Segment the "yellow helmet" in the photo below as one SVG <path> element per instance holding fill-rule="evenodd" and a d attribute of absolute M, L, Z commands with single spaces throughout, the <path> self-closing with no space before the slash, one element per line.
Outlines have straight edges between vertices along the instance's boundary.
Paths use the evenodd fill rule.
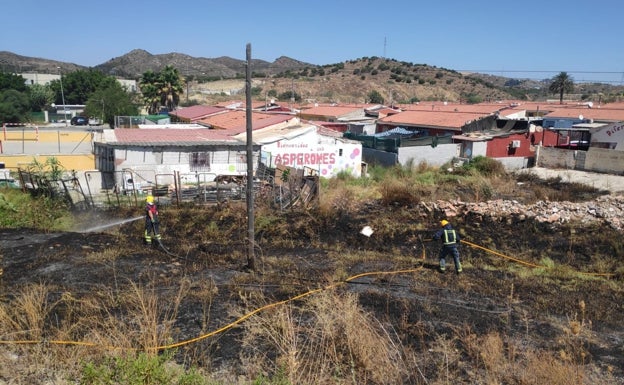
<path fill-rule="evenodd" d="M 152 204 L 154 201 L 154 197 L 152 195 L 148 195 L 146 198 L 146 202 L 150 204 Z"/>
<path fill-rule="evenodd" d="M 444 219 L 440 221 L 440 225 L 443 227 L 447 225 L 448 224 L 450 223 L 446 220 Z"/>

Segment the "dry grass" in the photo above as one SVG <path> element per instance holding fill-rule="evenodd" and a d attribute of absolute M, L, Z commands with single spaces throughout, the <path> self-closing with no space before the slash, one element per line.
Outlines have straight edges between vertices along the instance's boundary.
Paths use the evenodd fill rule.
<path fill-rule="evenodd" d="M 108 290 L 96 291 L 91 295 L 78 298 L 65 291 L 59 300 L 51 301 L 49 287 L 42 284 L 27 286 L 9 302 L 0 304 L 0 336 L 1 340 L 24 341 L 5 346 L 0 352 L 0 358 L 19 361 L 14 365 L 1 365 L 0 378 L 11 378 L 24 383 L 39 383 L 59 371 L 67 376 L 77 376 L 82 363 L 91 360 L 98 361 L 104 356 L 124 355 L 138 350 L 153 354 L 157 352 L 157 347 L 171 342 L 173 337 L 173 324 L 177 316 L 178 307 L 189 288 L 189 282 L 182 282 L 176 296 L 165 302 L 155 290 L 131 283 L 129 289 L 119 293 Z M 45 341 L 54 342 L 49 345 Z"/>
<path fill-rule="evenodd" d="M 545 264 L 549 269 L 510 268 L 508 262 L 493 258 L 465 258 L 467 274 L 458 281 L 448 275 L 431 274 L 381 288 L 374 281 L 369 288 L 338 285 L 308 297 L 256 313 L 228 335 L 183 347 L 176 359 L 190 365 L 200 363 L 208 372 L 216 360 L 211 355 L 225 344 L 243 342 L 227 351 L 241 354 L 235 368 L 222 368 L 212 376 L 224 383 L 309 384 L 588 384 L 616 384 L 608 368 L 602 369 L 590 361 L 588 345 L 595 339 L 584 302 L 564 308 L 572 314 L 546 321 L 520 300 L 522 288 L 540 290 L 540 283 L 560 288 L 586 283 L 568 264 L 578 258 L 579 246 L 603 236 L 597 228 L 585 239 L 565 232 L 559 241 L 565 252 L 553 256 L 551 245 L 537 250 L 531 241 L 510 240 L 503 249 L 497 234 L 487 233 L 478 242 L 501 252 Z M 271 251 L 257 260 L 258 272 L 234 273 L 225 283 L 143 275 L 140 284 L 116 278 L 119 260 L 136 249 L 112 247 L 88 254 L 84 262 L 113 271 L 109 282 L 95 285 L 89 293 L 54 292 L 58 288 L 42 284 L 27 286 L 5 295 L 0 305 L 0 339 L 44 341 L 33 345 L 0 345 L 0 380 L 9 379 L 15 383 L 68 383 L 80 378 L 81 362 L 104 363 L 144 351 L 154 356 L 157 347 L 182 339 L 174 325 L 185 299 L 195 306 L 196 328 L 183 331 L 207 333 L 228 318 L 224 313 L 238 306 L 238 317 L 263 305 L 299 294 L 309 288 L 324 287 L 343 280 L 364 268 L 412 266 L 420 251 L 406 250 L 407 244 L 427 248 L 413 234 L 427 230 L 432 220 L 406 207 L 420 200 L 461 196 L 480 201 L 509 182 L 503 174 L 487 178 L 472 170 L 459 174 L 434 171 L 424 163 L 406 169 L 400 167 L 358 182 L 345 177 L 330 180 L 316 209 L 290 210 L 282 215 L 259 205 L 256 226 L 259 244 Z M 185 273 L 210 268 L 229 268 L 234 260 L 243 260 L 239 229 L 246 227 L 245 209 L 233 205 L 199 211 L 187 207 L 163 209 L 165 237 L 177 240 L 175 252 L 186 257 Z M 472 280 L 471 271 L 478 269 L 483 276 L 500 273 L 513 278 L 508 289 L 501 285 L 498 299 L 508 312 L 481 323 L 452 324 L 430 316 L 454 314 L 439 300 L 441 293 L 477 292 L 495 301 L 497 293 L 482 294 L 475 286 L 485 281 Z M 608 232 L 612 240 L 594 253 L 585 268 L 617 269 L 617 261 L 602 256 L 621 255 L 621 244 Z M 536 319 L 555 326 L 552 338 L 543 344 L 532 340 Z M 362 222 L 375 228 L 374 237 L 365 238 L 357 233 Z M 619 296 L 621 281 L 608 281 L 599 283 Z M 329 227 L 333 239 L 354 237 L 330 244 L 318 228 Z M 50 344 L 52 340 L 96 344 L 88 347 Z M 377 237 L 390 245 L 375 244 Z M 164 282 L 175 289 L 157 287 Z M 359 295 L 341 290 L 361 290 Z M 545 295 L 537 301 L 553 300 Z M 133 231 L 140 234 L 140 222 Z M 119 238 L 131 237 L 120 231 Z M 504 193 L 514 193 L 511 186 Z"/>
<path fill-rule="evenodd" d="M 91 263 L 99 263 L 104 264 L 113 263 L 120 257 L 127 253 L 126 249 L 119 247 L 112 246 L 107 248 L 103 250 L 90 253 L 86 256 L 85 261 Z"/>
<path fill-rule="evenodd" d="M 10 306 L 0 306 L 0 334 L 13 336 L 11 338 L 19 340 L 30 340 L 39 341 L 44 337 L 45 323 L 47 317 L 56 304 L 48 302 L 49 288 L 43 284 L 32 284 L 24 288 L 22 292 L 17 293 Z"/>
<path fill-rule="evenodd" d="M 334 291 L 326 291 L 311 298 L 299 307 L 292 304 L 267 311 L 255 317 L 245 324 L 246 331 L 244 345 L 253 354 L 248 354 L 245 360 L 248 371 L 259 374 L 266 373 L 273 375 L 280 371 L 289 382 L 295 384 L 309 384 L 332 383 L 337 378 L 343 378 L 350 383 L 396 384 L 401 382 L 407 365 L 403 362 L 403 348 L 391 331 L 387 330 L 379 321 L 361 309 L 355 294 L 340 294 Z M 275 352 L 274 360 L 269 358 L 264 352 Z M 264 356 L 262 360 L 257 359 Z"/>
<path fill-rule="evenodd" d="M 396 330 L 361 308 L 358 295 L 334 289 L 318 293 L 300 302 L 290 303 L 258 313 L 243 323 L 242 370 L 246 378 L 269 378 L 268 383 L 316 384 L 349 383 L 391 384 L 406 383 L 430 384 L 469 383 L 498 384 L 585 384 L 592 374 L 588 370 L 587 341 L 592 338 L 585 302 L 579 300 L 577 313 L 572 315 L 556 340 L 559 346 L 552 350 L 527 349 L 526 342 L 497 331 L 477 333 L 470 326 L 450 327 L 450 334 L 433 336 L 424 322 L 409 323 L 406 314 Z M 0 359 L 15 365 L 2 365 L 0 376 L 15 379 L 24 383 L 40 383 L 45 380 L 61 384 L 68 383 L 57 377 L 74 378 L 80 376 L 80 366 L 83 361 L 102 362 L 102 357 L 124 357 L 137 349 L 155 354 L 155 347 L 171 342 L 176 338 L 173 326 L 182 298 L 193 297 L 202 303 L 202 332 L 207 331 L 213 302 L 219 290 L 214 282 L 194 283 L 184 281 L 177 292 L 163 301 L 163 293 L 131 282 L 123 291 L 97 290 L 92 295 L 79 298 L 65 292 L 59 300 L 50 302 L 50 289 L 44 285 L 27 286 L 9 302 L 0 305 L 0 333 L 3 339 L 57 340 L 95 342 L 99 346 L 87 348 L 50 345 L 18 345 L 0 350 Z M 241 287 L 240 301 L 246 305 L 239 315 L 272 301 L 256 290 L 245 293 Z M 607 374 L 593 375 L 591 384 L 616 384 Z M 417 345 L 406 347 L 402 343 L 406 334 L 411 334 L 420 341 Z M 346 256 L 353 263 L 375 259 L 376 255 Z M 208 359 L 203 352 L 191 348 L 186 354 L 194 354 L 194 360 Z M 270 257 L 268 267 L 280 266 L 291 269 Z M 406 312 L 413 305 L 406 303 Z"/>
<path fill-rule="evenodd" d="M 569 350 L 561 350 L 558 356 L 549 352 L 531 349 L 527 349 L 523 341 L 504 336 L 497 332 L 492 332 L 482 335 L 474 334 L 467 326 L 455 328 L 455 334 L 451 337 L 439 336 L 434 351 L 438 355 L 440 376 L 432 383 L 438 384 L 453 383 L 459 378 L 464 377 L 459 369 L 466 365 L 472 368 L 466 383 L 539 385 L 548 384 L 560 385 L 584 384 L 585 369 L 582 362 L 572 360 L 567 355 Z M 465 362 L 460 355 L 461 351 L 466 352 L 469 362 Z M 608 380 L 605 384 L 611 384 Z"/>

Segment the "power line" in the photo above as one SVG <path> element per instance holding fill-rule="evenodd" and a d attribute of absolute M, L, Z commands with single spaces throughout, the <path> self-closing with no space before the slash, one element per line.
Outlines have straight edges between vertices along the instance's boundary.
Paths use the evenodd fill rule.
<path fill-rule="evenodd" d="M 456 71 L 461 72 L 467 72 L 478 73 L 496 76 L 510 77 L 511 74 L 520 74 L 525 73 L 529 74 L 534 73 L 548 74 L 547 73 L 557 74 L 563 71 L 548 70 L 498 70 L 478 69 L 480 70 L 472 69 L 462 69 Z M 603 83 L 616 85 L 620 85 L 624 84 L 624 71 L 592 71 L 581 70 L 577 71 L 564 71 L 570 74 L 583 74 L 614 75 L 618 74 L 622 76 L 620 80 L 610 80 L 588 79 L 575 79 L 575 82 L 580 83 Z M 531 79 L 535 81 L 540 79 Z"/>
<path fill-rule="evenodd" d="M 562 72 L 573 73 L 599 74 L 623 74 L 624 71 L 585 71 L 581 70 L 577 71 L 565 71 L 543 70 L 507 70 L 509 69 L 501 70 L 491 70 L 485 69 L 481 70 L 461 69 L 456 71 L 475 72 L 485 72 L 489 73 L 494 72 L 502 72 L 502 73 L 506 72 L 523 73 L 558 73 Z"/>

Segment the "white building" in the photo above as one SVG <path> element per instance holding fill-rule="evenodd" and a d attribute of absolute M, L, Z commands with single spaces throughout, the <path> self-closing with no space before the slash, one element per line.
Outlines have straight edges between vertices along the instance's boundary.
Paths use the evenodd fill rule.
<path fill-rule="evenodd" d="M 293 124 L 285 126 L 277 125 L 253 131 L 253 142 L 261 146 L 261 155 L 260 162 L 271 168 L 275 168 L 280 165 L 303 169 L 313 170 L 319 176 L 329 178 L 342 172 L 346 172 L 356 177 L 360 177 L 362 173 L 362 146 L 360 142 L 343 138 L 341 133 L 308 123 L 304 123 L 296 119 Z M 234 137 L 244 142 L 246 141 L 246 134 L 242 133 Z"/>
<path fill-rule="evenodd" d="M 591 139 L 590 147 L 595 147 L 615 150 L 620 151 L 624 151 L 624 122 L 614 122 L 616 123 L 603 124 L 598 127 L 590 129 Z"/>
<path fill-rule="evenodd" d="M 22 73 L 18 74 L 25 79 L 25 84 L 28 85 L 38 84 L 43 85 L 47 84 L 54 80 L 61 80 L 61 74 L 29 73 Z M 129 92 L 136 92 L 138 89 L 136 80 L 131 79 L 127 79 L 117 78 L 117 81 Z"/>

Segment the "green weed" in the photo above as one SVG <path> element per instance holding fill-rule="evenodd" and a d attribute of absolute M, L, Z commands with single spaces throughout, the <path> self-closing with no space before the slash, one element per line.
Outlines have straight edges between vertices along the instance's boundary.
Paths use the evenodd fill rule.
<path fill-rule="evenodd" d="M 91 385 L 123 384 L 128 385 L 199 385 L 208 384 L 207 380 L 194 368 L 187 370 L 171 364 L 174 355 L 174 351 L 166 351 L 160 355 L 150 355 L 143 353 L 105 359 L 102 363 L 84 362 L 80 384 Z"/>

